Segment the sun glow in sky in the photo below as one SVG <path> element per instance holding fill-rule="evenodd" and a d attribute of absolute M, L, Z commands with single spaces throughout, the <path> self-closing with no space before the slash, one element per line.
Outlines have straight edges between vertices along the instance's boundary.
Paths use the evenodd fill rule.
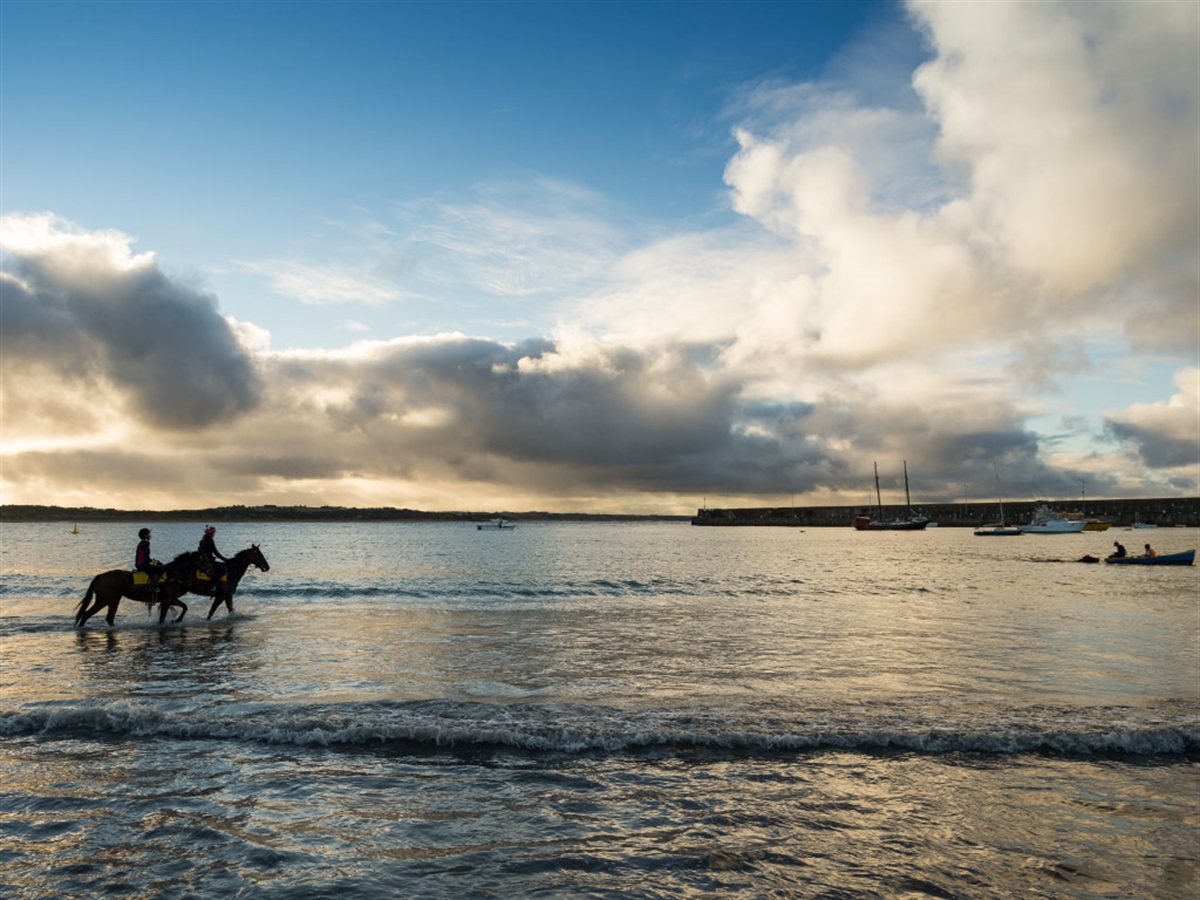
<path fill-rule="evenodd" d="M 893 489 L 905 459 L 921 502 L 994 496 L 996 475 L 1011 498 L 1196 495 L 1200 486 L 1200 5 L 1193 2 L 501 2 L 0 2 L 0 397 L 2 502 L 160 509 L 260 503 L 688 514 L 702 504 L 863 503 L 875 463 Z"/>

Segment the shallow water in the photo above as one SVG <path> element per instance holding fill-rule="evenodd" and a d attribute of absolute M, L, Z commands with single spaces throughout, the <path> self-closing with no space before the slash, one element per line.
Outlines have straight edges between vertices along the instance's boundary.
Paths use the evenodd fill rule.
<path fill-rule="evenodd" d="M 57 524 L 4 525 L 0 603 L 0 888 L 7 896 L 668 896 L 737 892 L 747 896 L 1192 897 L 1200 886 L 1200 617 L 1196 568 L 1116 568 L 1069 561 L 1106 552 L 1115 532 L 981 541 L 962 529 L 862 535 L 849 529 L 695 528 L 682 524 L 521 524 L 515 531 L 485 532 L 460 524 L 230 524 L 218 531 L 224 553 L 260 542 L 272 569 L 247 574 L 230 617 L 196 596 L 182 623 L 159 626 L 143 604 L 125 600 L 111 629 L 100 616 L 75 630 L 73 610 L 92 574 L 128 564 L 136 527 L 90 524 L 77 535 Z M 151 524 L 160 558 L 192 548 L 202 525 Z M 1196 547 L 1198 531 L 1172 528 L 1153 535 L 1159 552 Z"/>

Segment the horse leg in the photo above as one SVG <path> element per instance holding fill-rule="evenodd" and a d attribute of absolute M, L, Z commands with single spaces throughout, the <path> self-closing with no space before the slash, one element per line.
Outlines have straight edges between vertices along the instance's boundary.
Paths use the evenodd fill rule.
<path fill-rule="evenodd" d="M 182 621 L 189 607 L 179 598 L 173 599 L 172 605 L 179 605 L 182 609 L 179 615 L 174 621 L 177 623 Z"/>
<path fill-rule="evenodd" d="M 119 594 L 115 601 L 111 598 L 105 598 L 106 590 L 98 590 L 95 578 L 77 608 L 76 619 L 76 626 L 81 627 L 94 615 L 104 608 L 109 607 L 106 620 L 109 625 L 113 624 L 116 611 L 116 604 L 120 599 Z"/>
<path fill-rule="evenodd" d="M 228 598 L 225 598 L 220 592 L 216 592 L 211 607 L 207 616 L 207 619 L 211 620 L 211 619 L 223 601 L 228 604 Z M 232 613 L 232 608 L 230 604 L 229 608 Z"/>
<path fill-rule="evenodd" d="M 82 627 L 95 614 L 101 610 L 106 604 L 98 598 L 90 608 L 85 610 L 81 608 L 80 612 L 76 615 L 76 627 Z"/>

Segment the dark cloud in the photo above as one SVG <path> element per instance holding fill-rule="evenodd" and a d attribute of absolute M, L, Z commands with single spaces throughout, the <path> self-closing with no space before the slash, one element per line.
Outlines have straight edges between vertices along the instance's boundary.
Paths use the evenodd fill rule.
<path fill-rule="evenodd" d="M 267 456 L 256 454 L 227 455 L 213 459 L 213 465 L 223 476 L 232 475 L 294 479 L 333 479 L 353 473 L 345 461 L 314 452 L 309 454 L 282 454 Z"/>
<path fill-rule="evenodd" d="M 55 369 L 60 377 L 83 388 L 90 379 L 103 379 L 125 397 L 127 414 L 149 425 L 178 430 L 197 429 L 227 421 L 256 406 L 262 385 L 252 360 L 218 312 L 214 298 L 173 282 L 151 263 L 123 267 L 81 264 L 80 260 L 49 252 L 32 257 L 11 256 L 0 283 L 0 338 L 5 348 L 5 374 L 19 380 L 20 367 L 28 362 Z"/>
<path fill-rule="evenodd" d="M 393 478 L 505 484 L 525 491 L 569 495 L 580 490 L 658 494 L 786 495 L 818 492 L 860 494 L 873 483 L 871 459 L 879 460 L 885 490 L 903 490 L 901 462 L 906 460 L 926 502 L 960 496 L 965 482 L 971 495 L 995 494 L 993 467 L 1004 473 L 1011 497 L 1075 494 L 1081 475 L 1053 471 L 1040 462 L 1038 437 L 1023 428 L 1018 410 L 995 401 L 982 412 L 974 395 L 906 405 L 860 395 L 823 396 L 808 401 L 746 399 L 746 384 L 727 373 L 717 376 L 705 362 L 711 356 L 690 345 L 638 350 L 594 347 L 576 357 L 543 339 L 516 346 L 478 339 L 442 338 L 417 342 L 397 341 L 355 356 L 280 357 L 266 367 L 271 396 L 301 398 L 315 384 L 336 398 L 314 411 L 282 406 L 246 422 L 237 433 L 246 455 L 221 463 L 226 471 L 270 478 Z"/>
<path fill-rule="evenodd" d="M 58 486 L 49 489 L 71 493 L 98 490 L 117 492 L 128 497 L 127 507 L 138 505 L 139 486 L 146 486 L 158 493 L 166 486 L 175 485 L 184 490 L 190 487 L 187 471 L 181 471 L 177 464 L 150 453 L 131 451 L 114 451 L 71 450 L 67 451 L 31 451 L 5 456 L 5 478 L 15 484 L 38 483 Z M 52 504 L 63 502 L 51 495 L 40 502 Z"/>
<path fill-rule="evenodd" d="M 553 344 L 543 339 L 513 346 L 483 340 L 455 339 L 383 347 L 369 360 L 288 360 L 274 370 L 274 377 L 337 388 L 347 399 L 325 406 L 325 426 L 344 436 L 352 430 L 369 435 L 374 446 L 396 451 L 423 450 L 441 455 L 446 462 L 471 466 L 480 454 L 517 462 L 592 467 L 607 471 L 637 465 L 659 466 L 710 451 L 729 442 L 738 385 L 708 378 L 684 351 L 656 353 L 614 350 L 585 364 L 555 365 Z"/>
<path fill-rule="evenodd" d="M 1144 424 L 1110 418 L 1106 423 L 1106 431 L 1117 440 L 1132 443 L 1144 463 L 1149 467 L 1162 469 L 1200 465 L 1200 422 L 1196 422 L 1194 433 L 1189 436 L 1180 436 L 1166 429 Z"/>

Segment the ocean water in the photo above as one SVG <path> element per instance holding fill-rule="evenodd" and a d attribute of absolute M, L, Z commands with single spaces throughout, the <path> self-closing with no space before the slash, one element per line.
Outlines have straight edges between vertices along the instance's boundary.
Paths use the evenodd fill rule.
<path fill-rule="evenodd" d="M 77 630 L 72 614 L 93 574 L 130 565 L 137 525 L 4 524 L 0 536 L 0 892 L 4 897 L 822 897 L 1197 897 L 1200 886 L 1200 569 L 1089 566 L 1071 560 L 1105 554 L 1115 536 L 1151 540 L 1161 553 L 1198 547 L 1196 529 L 979 539 L 964 530 L 863 534 L 847 529 L 695 528 L 679 523 L 521 524 L 512 532 L 481 532 L 466 524 L 225 524 L 217 537 L 226 555 L 258 542 L 272 568 L 246 574 L 231 615 L 194 596 L 183 622 L 160 625 L 144 604 L 124 600 L 112 628 L 99 615 Z M 160 559 L 194 547 L 203 524 L 150 523 Z"/>

